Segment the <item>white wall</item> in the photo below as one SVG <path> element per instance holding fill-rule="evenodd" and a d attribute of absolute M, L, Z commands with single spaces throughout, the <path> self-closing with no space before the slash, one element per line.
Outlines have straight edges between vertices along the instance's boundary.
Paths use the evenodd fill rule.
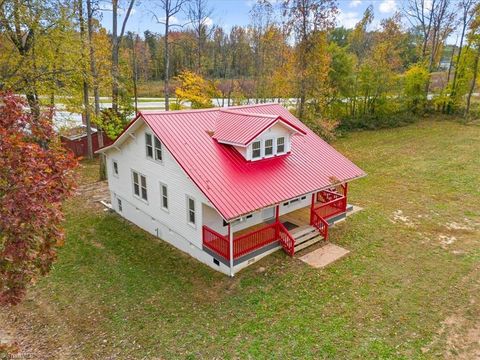
<path fill-rule="evenodd" d="M 262 141 L 262 157 L 264 156 L 263 152 L 264 146 L 264 141 L 268 139 L 274 139 L 274 155 L 276 151 L 276 139 L 279 137 L 285 137 L 285 154 L 291 150 L 291 141 L 290 139 L 292 135 L 292 131 L 284 125 L 278 123 L 273 126 L 262 133 L 251 142 L 259 141 L 258 140 Z M 252 145 L 250 144 L 247 148 L 246 154 L 241 154 L 246 157 L 247 161 L 252 159 Z"/>
<path fill-rule="evenodd" d="M 112 207 L 122 216 L 149 232 L 170 243 L 183 251 L 188 253 L 205 263 L 223 272 L 228 273 L 229 269 L 222 264 L 218 265 L 213 265 L 213 258 L 202 250 L 202 214 L 203 208 L 202 203 L 208 203 L 208 200 L 187 175 L 163 145 L 163 159 L 162 163 L 146 158 L 145 139 L 145 132 L 153 133 L 144 123 L 134 131 L 134 137 L 130 137 L 117 149 L 113 148 L 107 152 L 107 170 L 109 187 L 111 194 Z M 133 195 L 132 169 L 146 176 L 148 199 L 147 203 Z M 195 199 L 196 219 L 196 225 L 192 226 L 187 221 L 187 194 Z M 168 191 L 168 211 L 162 210 L 161 203 L 160 183 L 166 184 Z M 117 161 L 119 175 L 115 176 L 113 172 L 113 160 Z M 118 197 L 122 200 L 122 212 L 120 213 L 118 207 Z"/>

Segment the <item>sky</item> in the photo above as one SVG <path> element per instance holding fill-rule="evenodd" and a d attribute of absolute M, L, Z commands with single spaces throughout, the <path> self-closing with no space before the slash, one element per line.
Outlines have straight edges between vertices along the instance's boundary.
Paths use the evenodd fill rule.
<path fill-rule="evenodd" d="M 356 23 L 360 20 L 364 11 L 369 5 L 373 5 L 374 9 L 375 19 L 372 26 L 377 27 L 381 20 L 389 17 L 401 8 L 403 0 L 338 0 L 339 12 L 337 19 L 337 25 L 342 25 L 347 28 L 353 28 Z M 208 2 L 213 11 L 211 18 L 211 23 L 215 25 L 220 25 L 228 31 L 235 25 L 247 25 L 249 22 L 249 11 L 256 0 L 209 0 Z M 163 25 L 157 23 L 153 17 L 152 12 L 156 12 L 160 16 L 161 12 L 155 0 L 137 0 L 140 4 L 135 7 L 128 21 L 126 30 L 142 34 L 146 30 L 158 33 L 163 33 Z M 107 3 L 100 5 L 104 9 L 102 16 L 102 23 L 109 31 L 111 28 L 111 12 Z M 186 18 L 184 14 L 178 14 L 176 21 L 182 24 L 182 18 Z M 128 1 L 124 0 L 119 2 L 124 4 Z"/>

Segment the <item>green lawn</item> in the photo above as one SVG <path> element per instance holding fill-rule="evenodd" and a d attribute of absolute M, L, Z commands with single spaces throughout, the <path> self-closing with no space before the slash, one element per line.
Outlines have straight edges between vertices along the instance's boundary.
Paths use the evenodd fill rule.
<path fill-rule="evenodd" d="M 51 274 L 37 283 L 29 292 L 27 301 L 12 311 L 9 319 L 27 344 L 34 340 L 38 349 L 54 357 L 79 358 L 154 358 L 221 359 L 225 358 L 278 359 L 308 358 L 321 359 L 433 359 L 445 357 L 472 359 L 477 354 L 480 325 L 480 128 L 447 121 L 425 121 L 403 128 L 350 134 L 334 143 L 335 147 L 348 156 L 368 173 L 367 177 L 351 184 L 349 188 L 350 202 L 366 208 L 330 231 L 331 241 L 350 250 L 349 256 L 322 270 L 313 269 L 298 260 L 277 252 L 239 273 L 232 279 L 217 273 L 116 216 L 88 204 L 81 195 L 66 204 L 67 241 Z M 81 181 L 92 181 L 92 177 L 84 174 L 97 172 L 95 163 L 83 163 Z"/>

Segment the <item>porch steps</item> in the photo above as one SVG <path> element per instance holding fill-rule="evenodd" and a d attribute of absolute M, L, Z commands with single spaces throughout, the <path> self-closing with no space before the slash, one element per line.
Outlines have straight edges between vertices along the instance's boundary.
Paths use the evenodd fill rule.
<path fill-rule="evenodd" d="M 294 249 L 295 253 L 320 241 L 324 239 L 314 227 L 309 225 L 305 225 L 290 231 L 291 235 L 294 237 L 295 241 Z"/>

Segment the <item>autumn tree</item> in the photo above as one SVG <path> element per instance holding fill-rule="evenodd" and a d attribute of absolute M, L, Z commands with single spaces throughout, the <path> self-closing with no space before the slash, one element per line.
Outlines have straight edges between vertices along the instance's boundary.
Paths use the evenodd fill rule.
<path fill-rule="evenodd" d="M 51 114 L 41 112 L 38 117 L 24 111 L 25 102 L 21 98 L 8 94 L 0 94 L 0 304 L 18 304 L 24 297 L 27 286 L 39 276 L 45 274 L 49 271 L 56 256 L 56 249 L 63 243 L 64 235 L 61 227 L 62 215 L 61 206 L 66 197 L 72 193 L 74 183 L 72 171 L 76 164 L 72 156 L 63 149 L 53 131 L 51 123 Z"/>
<path fill-rule="evenodd" d="M 165 106 L 165 110 L 169 112 L 170 92 L 169 84 L 170 78 L 170 47 L 169 38 L 172 27 L 179 26 L 179 24 L 172 23 L 174 16 L 183 10 L 188 0 L 159 0 L 159 4 L 161 15 L 153 14 L 158 24 L 164 24 L 164 86 Z"/>
<path fill-rule="evenodd" d="M 317 60 L 311 55 L 315 52 L 319 56 L 319 49 L 315 45 L 317 41 L 326 37 L 327 30 L 332 29 L 335 21 L 335 16 L 338 11 L 335 0 L 286 0 L 284 3 L 284 15 L 286 18 L 286 25 L 297 43 L 295 47 L 297 87 L 298 101 L 297 114 L 302 120 L 305 114 L 305 107 L 310 96 L 312 95 L 311 90 L 317 93 L 317 89 L 310 88 L 316 81 L 310 77 L 313 75 L 323 75 L 314 73 L 308 67 L 317 67 L 317 64 L 311 64 Z M 326 60 L 323 55 L 318 61 L 322 62 Z"/>
<path fill-rule="evenodd" d="M 186 70 L 177 76 L 176 80 L 180 82 L 180 86 L 176 88 L 175 93 L 179 102 L 188 101 L 191 103 L 191 108 L 195 109 L 202 108 L 209 108 L 213 106 L 212 102 L 212 98 L 218 96 L 218 92 L 212 82 L 204 79 L 199 75 L 193 72 Z"/>
<path fill-rule="evenodd" d="M 119 78 L 120 74 L 119 65 L 119 55 L 120 47 L 129 17 L 133 8 L 135 0 L 128 0 L 126 9 L 121 26 L 119 33 L 118 31 L 118 20 L 119 0 L 112 0 L 112 34 L 111 38 L 112 46 L 111 48 L 112 52 L 111 56 L 112 58 L 111 68 L 112 86 L 112 110 L 113 114 L 117 114 L 119 111 Z"/>
<path fill-rule="evenodd" d="M 30 109 L 35 117 L 40 117 L 40 94 L 50 94 L 52 104 L 59 83 L 68 84 L 70 75 L 76 71 L 76 62 L 78 53 L 73 49 L 77 44 L 72 43 L 74 27 L 73 21 L 74 11 L 69 1 L 37 0 L 24 1 L 12 0 L 2 0 L 0 4 L 0 51 L 0 89 L 11 89 L 16 92 L 25 94 Z"/>

